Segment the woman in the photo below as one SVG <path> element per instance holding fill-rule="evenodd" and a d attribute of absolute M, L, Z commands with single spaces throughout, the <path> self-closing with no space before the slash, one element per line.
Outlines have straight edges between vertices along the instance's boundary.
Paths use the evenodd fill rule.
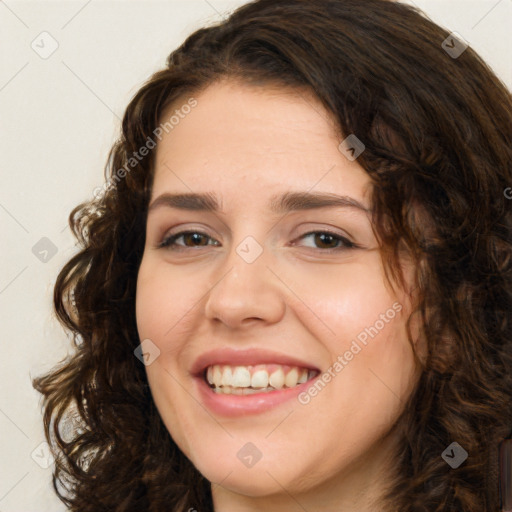
<path fill-rule="evenodd" d="M 110 153 L 107 185 L 95 192 L 95 199 L 74 209 L 69 222 L 83 249 L 62 269 L 55 287 L 55 308 L 60 319 L 75 335 L 76 354 L 33 384 L 45 397 L 45 425 L 57 457 L 54 487 L 71 510 L 164 511 L 216 510 L 494 511 L 499 507 L 498 446 L 512 429 L 511 242 L 512 207 L 504 192 L 512 182 L 512 98 L 504 86 L 473 50 L 408 6 L 384 0 L 259 1 L 242 6 L 222 24 L 196 31 L 168 58 L 168 67 L 152 76 L 131 101 L 123 118 L 122 135 Z M 67 418 L 76 418 L 75 428 L 62 437 Z"/>

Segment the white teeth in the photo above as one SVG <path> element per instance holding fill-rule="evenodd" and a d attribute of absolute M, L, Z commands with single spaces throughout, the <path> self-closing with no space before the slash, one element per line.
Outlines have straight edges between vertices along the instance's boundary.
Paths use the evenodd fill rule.
<path fill-rule="evenodd" d="M 254 388 L 265 388 L 268 386 L 268 382 L 269 378 L 267 371 L 263 370 L 260 370 L 255 372 L 252 376 L 251 381 L 251 387 Z"/>
<path fill-rule="evenodd" d="M 294 387 L 307 381 L 317 375 L 316 371 L 298 367 L 282 366 L 274 364 L 266 365 L 259 364 L 254 366 L 243 366 L 213 365 L 207 368 L 205 375 L 206 380 L 215 392 L 225 394 L 246 395 L 264 392 L 270 392 L 281 389 Z"/>
<path fill-rule="evenodd" d="M 298 371 L 295 367 L 286 375 L 284 384 L 285 383 L 286 387 L 293 387 L 297 385 L 298 379 Z"/>
<path fill-rule="evenodd" d="M 216 364 L 213 368 L 213 375 L 212 377 L 213 383 L 216 387 L 220 387 L 222 383 L 222 373 L 220 367 Z"/>
<path fill-rule="evenodd" d="M 269 380 L 269 384 L 276 389 L 282 389 L 284 385 L 285 379 L 284 373 L 282 369 L 278 369 L 270 375 Z"/>
<path fill-rule="evenodd" d="M 222 374 L 222 380 L 221 382 L 222 386 L 227 387 L 225 386 L 230 386 L 232 382 L 232 372 L 231 367 L 227 366 L 226 366 Z"/>
<path fill-rule="evenodd" d="M 247 368 L 238 366 L 240 367 L 236 367 L 232 377 L 231 384 L 233 387 L 237 387 L 246 388 L 251 386 L 251 376 L 250 372 Z"/>
<path fill-rule="evenodd" d="M 243 394 L 245 395 L 249 395 L 262 392 L 262 390 L 260 389 L 244 388 L 243 390 Z"/>

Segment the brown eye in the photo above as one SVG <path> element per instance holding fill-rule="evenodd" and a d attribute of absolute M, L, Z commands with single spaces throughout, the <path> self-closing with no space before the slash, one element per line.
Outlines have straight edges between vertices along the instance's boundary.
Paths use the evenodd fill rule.
<path fill-rule="evenodd" d="M 159 247 L 169 247 L 174 250 L 179 250 L 180 247 L 188 248 L 197 247 L 203 247 L 208 245 L 208 240 L 214 240 L 204 233 L 196 231 L 183 231 L 170 236 L 163 240 Z M 178 244 L 175 242 L 183 237 L 184 244 Z M 215 241 L 213 245 L 217 245 L 219 243 Z M 202 242 L 206 241 L 206 243 Z"/>
<path fill-rule="evenodd" d="M 316 247 L 312 247 L 327 250 L 340 250 L 352 248 L 357 247 L 354 243 L 342 236 L 331 232 L 325 231 L 318 231 L 305 234 L 299 239 L 304 239 L 313 236 L 313 240 Z"/>
<path fill-rule="evenodd" d="M 186 233 L 182 235 L 186 246 L 188 245 L 187 240 L 191 242 L 192 246 L 202 246 L 206 244 L 200 243 L 205 241 L 207 237 L 204 235 L 200 233 L 195 233 L 190 232 L 192 233 Z"/>

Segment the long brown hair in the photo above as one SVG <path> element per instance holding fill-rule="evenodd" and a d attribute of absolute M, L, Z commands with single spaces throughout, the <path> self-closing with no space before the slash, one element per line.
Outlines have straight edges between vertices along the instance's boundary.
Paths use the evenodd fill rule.
<path fill-rule="evenodd" d="M 313 92 L 338 122 L 341 135 L 355 134 L 366 146 L 358 161 L 374 181 L 372 201 L 375 224 L 390 273 L 399 279 L 398 252 L 407 249 L 416 263 L 416 280 L 420 295 L 417 307 L 429 349 L 418 385 L 396 425 L 403 443 L 396 457 L 397 474 L 383 503 L 392 510 L 496 512 L 499 506 L 497 471 L 498 443 L 512 430 L 512 202 L 504 191 L 512 185 L 512 99 L 508 90 L 470 47 L 455 57 L 442 42 L 451 36 L 412 7 L 388 0 L 260 0 L 243 5 L 225 21 L 193 32 L 168 58 L 166 68 L 154 74 L 133 97 L 124 114 L 120 139 L 113 145 L 105 171 L 109 186 L 92 200 L 78 205 L 70 214 L 69 223 L 82 248 L 61 270 L 54 288 L 54 307 L 59 320 L 73 334 L 75 353 L 45 376 L 34 379 L 34 387 L 44 395 L 44 425 L 56 458 L 54 486 L 62 500 L 74 511 L 213 511 L 209 484 L 177 447 L 162 422 L 151 397 L 143 364 L 132 353 L 139 344 L 135 315 L 136 279 L 144 248 L 146 212 L 152 184 L 154 151 L 136 162 L 129 159 L 152 139 L 165 111 L 179 99 L 191 97 L 218 80 L 228 78 L 255 85 L 284 87 Z M 467 461 L 454 470 L 440 455 L 454 441 L 468 453 Z M 63 421 L 76 420 L 63 435 Z"/>

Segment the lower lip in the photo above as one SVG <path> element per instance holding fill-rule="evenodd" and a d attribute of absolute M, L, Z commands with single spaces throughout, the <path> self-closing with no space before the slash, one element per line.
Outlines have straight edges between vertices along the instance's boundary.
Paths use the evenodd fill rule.
<path fill-rule="evenodd" d="M 241 416 L 251 414 L 260 414 L 276 407 L 295 398 L 303 391 L 310 387 L 315 379 L 310 380 L 292 388 L 288 388 L 279 390 L 248 395 L 240 395 L 217 393 L 209 386 L 203 378 L 197 377 L 196 379 L 202 404 L 215 414 L 225 416 Z"/>

